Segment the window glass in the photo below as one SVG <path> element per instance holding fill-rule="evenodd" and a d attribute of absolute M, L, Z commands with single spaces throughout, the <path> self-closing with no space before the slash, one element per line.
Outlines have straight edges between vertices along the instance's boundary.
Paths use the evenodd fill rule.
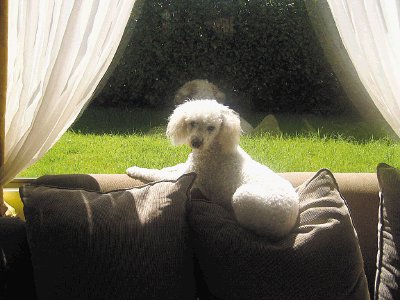
<path fill-rule="evenodd" d="M 376 109 L 371 108 L 374 119 L 371 123 L 356 107 L 341 83 L 336 70 L 327 56 L 313 18 L 309 17 L 312 11 L 305 1 L 229 0 L 210 1 L 180 0 L 137 0 L 135 7 L 115 59 L 86 110 L 70 129 L 42 160 L 19 175 L 24 176 L 37 176 L 49 173 L 123 173 L 128 166 L 135 165 L 158 168 L 185 161 L 189 148 L 171 146 L 164 135 L 168 115 L 179 101 L 192 96 L 195 89 L 206 90 L 204 97 L 214 97 L 237 111 L 248 124 L 242 139 L 242 146 L 256 159 L 278 171 L 313 171 L 323 167 L 345 172 L 362 171 L 373 172 L 380 161 L 396 164 L 398 148 L 393 134 Z M 368 153 L 361 165 L 353 163 L 360 153 Z M 194 80 L 195 84 L 182 91 L 182 87 Z"/>

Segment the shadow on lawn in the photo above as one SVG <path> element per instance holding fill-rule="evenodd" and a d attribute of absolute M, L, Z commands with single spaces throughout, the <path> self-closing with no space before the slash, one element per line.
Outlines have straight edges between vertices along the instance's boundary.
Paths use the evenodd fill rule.
<path fill-rule="evenodd" d="M 169 111 L 159 111 L 147 109 L 124 110 L 115 108 L 111 108 L 89 107 L 72 126 L 71 130 L 84 134 L 96 134 L 101 135 L 106 134 L 127 135 L 135 133 L 139 133 L 144 134 L 154 132 L 156 128 L 164 127 L 167 122 L 169 114 Z"/>
<path fill-rule="evenodd" d="M 398 137 L 387 123 L 383 119 L 379 120 L 366 120 L 358 115 L 342 115 L 326 116 L 305 114 L 301 115 L 276 114 L 275 117 L 279 125 L 279 129 L 283 136 L 288 136 L 290 137 L 299 136 L 324 137 L 359 142 L 361 143 L 371 141 L 371 139 L 385 139 L 398 141 Z M 254 126 L 261 122 L 265 118 L 265 114 L 256 113 L 244 116 L 246 120 Z"/>
<path fill-rule="evenodd" d="M 397 139 L 396 135 L 387 123 L 382 120 L 374 120 L 373 122 L 369 122 L 357 116 L 325 116 L 303 115 L 293 119 L 293 116 L 277 116 L 282 132 L 291 136 L 300 134 L 303 135 L 309 135 L 323 137 L 327 137 L 335 139 L 341 139 L 359 142 L 367 142 L 372 140 L 370 139 Z"/>
<path fill-rule="evenodd" d="M 395 134 L 387 123 L 381 120 L 377 121 L 369 122 L 357 116 L 352 115 L 344 116 L 290 115 L 275 115 L 281 131 L 284 136 L 310 135 L 312 136 L 342 139 L 359 142 L 365 142 L 374 139 L 378 139 L 387 138 L 396 140 L 397 138 Z M 127 135 L 135 133 L 138 134 L 164 134 L 170 111 L 162 111 L 147 109 L 141 109 L 124 110 L 117 108 L 111 108 L 89 107 L 73 125 L 71 130 L 84 134 L 96 134 L 100 135 L 107 134 Z M 244 115 L 245 118 L 254 128 L 267 114 L 258 112 Z"/>

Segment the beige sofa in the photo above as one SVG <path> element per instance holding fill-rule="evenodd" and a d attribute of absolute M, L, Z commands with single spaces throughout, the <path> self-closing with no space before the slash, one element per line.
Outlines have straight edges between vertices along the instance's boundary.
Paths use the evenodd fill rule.
<path fill-rule="evenodd" d="M 372 298 L 374 294 L 374 283 L 376 270 L 378 213 L 379 203 L 379 188 L 376 173 L 334 173 L 340 192 L 348 205 L 353 223 L 356 230 L 362 255 L 369 292 Z M 33 299 L 35 293 L 34 275 L 31 264 L 30 251 L 32 247 L 26 239 L 25 228 L 25 221 L 0 219 L 1 223 L 7 226 L 0 226 L 0 232 L 3 249 L 4 260 L 8 260 L 13 263 L 2 264 L 0 270 L 3 280 L 0 287 L 0 298 L 16 297 L 21 293 L 30 293 Z M 41 179 L 39 183 L 48 186 L 62 186 L 62 190 L 74 189 L 78 188 L 93 191 L 107 192 L 141 185 L 144 184 L 123 174 L 98 174 L 96 175 L 69 175 L 47 176 Z M 299 186 L 314 176 L 314 172 L 301 172 L 297 173 L 280 173 L 286 178 L 295 186 Z M 19 289 L 22 284 L 26 289 Z M 204 281 L 199 285 L 205 285 Z M 209 295 L 209 299 L 215 299 Z"/>

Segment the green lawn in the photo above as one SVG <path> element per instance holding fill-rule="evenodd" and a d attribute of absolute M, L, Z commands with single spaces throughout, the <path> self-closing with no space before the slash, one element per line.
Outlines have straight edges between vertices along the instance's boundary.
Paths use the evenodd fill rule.
<path fill-rule="evenodd" d="M 18 177 L 35 177 L 45 174 L 84 173 L 124 173 L 126 168 L 132 165 L 159 168 L 172 165 L 184 161 L 189 153 L 188 146 L 172 147 L 164 135 L 164 128 L 169 112 L 138 109 L 133 111 L 127 111 L 116 109 L 89 108 L 72 127 L 42 159 L 21 173 Z M 241 146 L 255 159 L 267 165 L 277 172 L 292 171 L 315 171 L 321 168 L 327 168 L 335 172 L 374 172 L 377 164 L 382 161 L 395 166 L 400 166 L 400 143 L 388 129 L 387 125 L 380 122 L 372 123 L 349 117 L 328 117 L 276 115 L 283 134 L 275 136 L 264 134 L 253 136 L 242 136 Z M 254 126 L 264 117 L 263 113 L 244 116 Z"/>

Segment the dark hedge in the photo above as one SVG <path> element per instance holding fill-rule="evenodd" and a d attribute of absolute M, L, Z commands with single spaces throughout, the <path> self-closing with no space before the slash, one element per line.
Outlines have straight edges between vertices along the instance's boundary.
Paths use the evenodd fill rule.
<path fill-rule="evenodd" d="M 121 60 L 102 91 L 93 102 L 98 105 L 132 107 L 142 106 L 167 108 L 171 106 L 174 94 L 179 87 L 189 80 L 198 79 L 207 79 L 218 86 L 226 93 L 228 103 L 235 108 L 250 109 L 272 113 L 310 113 L 325 114 L 340 113 L 349 108 L 348 102 L 336 78 L 324 57 L 307 15 L 303 1 L 220 0 L 216 1 L 202 0 L 166 0 L 160 1 L 148 0 L 143 3 L 138 20 L 133 20 L 127 25 L 132 27 L 133 33 Z"/>

